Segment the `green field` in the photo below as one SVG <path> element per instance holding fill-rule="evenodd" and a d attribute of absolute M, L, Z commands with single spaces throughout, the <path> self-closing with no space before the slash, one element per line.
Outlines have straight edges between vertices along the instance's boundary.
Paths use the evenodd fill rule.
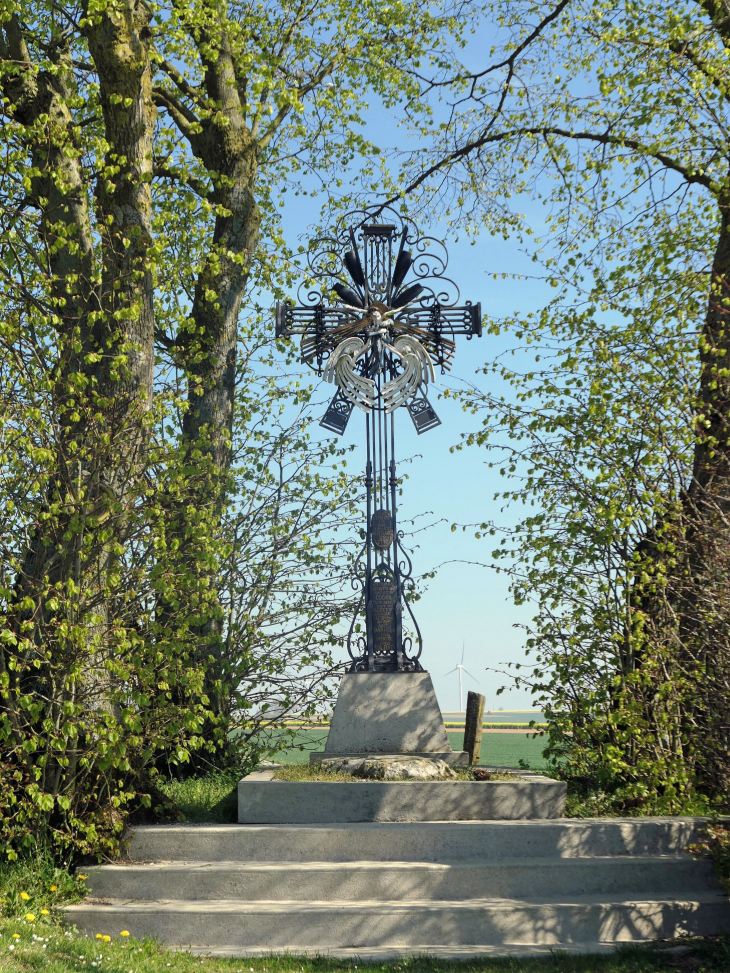
<path fill-rule="evenodd" d="M 542 769 L 546 764 L 542 754 L 547 742 L 546 737 L 533 738 L 532 735 L 519 732 L 511 733 L 498 733 L 484 733 L 482 739 L 480 764 L 517 767 L 521 759 L 527 762 L 532 769 Z M 463 732 L 447 732 L 452 750 L 461 750 L 463 746 Z"/>
<path fill-rule="evenodd" d="M 546 765 L 542 754 L 545 744 L 545 738 L 534 738 L 529 734 L 516 732 L 512 733 L 483 734 L 480 764 L 518 767 L 520 759 L 527 762 L 532 769 L 540 769 Z M 275 754 L 276 761 L 283 763 L 308 763 L 310 752 L 323 750 L 328 734 L 328 729 L 299 730 L 294 736 L 293 744 Z M 461 750 L 463 743 L 463 732 L 459 731 L 448 732 L 449 741 L 453 750 Z"/>

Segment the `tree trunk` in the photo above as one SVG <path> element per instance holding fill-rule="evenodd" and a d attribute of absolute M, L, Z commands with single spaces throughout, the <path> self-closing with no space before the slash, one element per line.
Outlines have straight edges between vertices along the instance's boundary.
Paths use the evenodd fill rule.
<path fill-rule="evenodd" d="M 220 105 L 220 110 L 202 122 L 202 133 L 190 137 L 193 150 L 209 171 L 217 173 L 212 201 L 218 208 L 209 257 L 197 280 L 192 311 L 194 333 L 184 336 L 183 346 L 189 356 L 188 410 L 182 423 L 185 440 L 209 456 L 214 474 L 224 475 L 229 469 L 235 386 L 238 318 L 253 256 L 259 242 L 260 216 L 254 195 L 260 150 L 245 123 L 228 40 L 223 34 L 217 59 L 206 63 L 205 86 L 209 101 Z"/>
<path fill-rule="evenodd" d="M 35 70 L 19 20 L 13 16 L 0 32 L 0 55 L 20 68 L 4 76 L 4 89 L 16 121 L 29 130 L 28 152 L 34 173 L 27 201 L 40 212 L 39 230 L 48 260 L 47 302 L 57 332 L 57 358 L 53 374 L 54 474 L 18 576 L 12 625 L 19 642 L 17 665 L 12 666 L 11 689 L 48 704 L 37 720 L 57 725 L 64 698 L 54 687 L 80 664 L 76 690 L 87 709 L 114 717 L 105 663 L 110 628 L 107 573 L 112 562 L 112 545 L 99 539 L 99 523 L 108 517 L 119 540 L 125 500 L 144 461 L 153 367 L 152 278 L 150 265 L 152 141 L 155 110 L 152 100 L 146 10 L 131 6 L 99 17 L 87 30 L 92 55 L 99 69 L 101 102 L 110 148 L 99 181 L 96 218 L 101 229 L 104 258 L 100 281 L 95 265 L 89 201 L 72 108 L 78 93 L 70 51 L 62 40 L 50 52 L 55 70 Z M 72 747 L 65 772 L 51 754 L 46 754 L 39 786 L 43 792 L 58 793 L 76 757 Z M 85 646 L 63 634 L 79 622 L 85 627 Z M 27 728 L 17 726 L 20 737 Z"/>
<path fill-rule="evenodd" d="M 144 463 L 148 437 L 147 422 L 152 403 L 154 356 L 154 320 L 152 266 L 152 211 L 153 135 L 156 112 L 153 102 L 150 57 L 149 8 L 140 2 L 128 0 L 88 29 L 89 47 L 99 75 L 101 101 L 109 147 L 104 171 L 99 175 L 96 194 L 100 226 L 104 228 L 101 298 L 102 317 L 98 342 L 103 356 L 98 376 L 99 392 L 107 408 L 107 422 L 125 428 L 128 438 L 120 454 L 118 467 L 106 475 L 107 483 L 122 496 L 126 482 Z"/>
<path fill-rule="evenodd" d="M 201 102 L 216 109 L 202 111 L 198 128 L 191 128 L 178 103 L 162 89 L 155 88 L 158 105 L 165 106 L 185 134 L 194 153 L 212 175 L 214 185 L 209 201 L 218 208 L 208 256 L 196 282 L 189 326 L 177 339 L 178 354 L 187 376 L 187 407 L 182 424 L 184 461 L 188 471 L 184 497 L 172 502 L 168 522 L 180 541 L 179 554 L 192 578 L 197 579 L 200 622 L 193 626 L 196 651 L 206 669 L 206 694 L 218 724 L 208 723 L 202 732 L 214 753 L 213 761 L 225 761 L 230 686 L 223 651 L 216 569 L 203 545 L 215 546 L 226 498 L 230 491 L 229 476 L 233 428 L 239 316 L 254 253 L 259 243 L 260 215 L 255 196 L 260 147 L 247 124 L 236 77 L 234 61 L 221 12 L 221 23 L 214 39 L 201 32 L 195 34 L 204 68 Z M 217 51 L 215 59 L 210 59 L 210 49 Z"/>
<path fill-rule="evenodd" d="M 683 504 L 686 556 L 678 562 L 684 569 L 674 581 L 680 595 L 680 639 L 685 670 L 699 686 L 691 716 L 693 737 L 703 740 L 697 755 L 701 774 L 715 792 L 726 793 L 730 787 L 730 198 L 720 199 L 720 230 L 711 272 L 711 291 L 700 341 L 700 376 L 696 410 L 696 442 L 691 483 Z"/>

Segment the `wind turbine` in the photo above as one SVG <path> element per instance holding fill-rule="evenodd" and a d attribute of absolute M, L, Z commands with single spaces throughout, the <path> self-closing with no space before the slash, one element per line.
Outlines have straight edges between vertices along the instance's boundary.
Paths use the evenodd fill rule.
<path fill-rule="evenodd" d="M 463 640 L 462 647 L 462 656 L 461 663 L 457 664 L 455 667 L 444 675 L 448 675 L 458 670 L 459 680 L 460 708 L 460 712 L 464 712 L 463 701 L 463 696 L 462 675 L 464 672 L 477 682 L 476 678 L 465 668 L 464 663 L 465 643 Z"/>

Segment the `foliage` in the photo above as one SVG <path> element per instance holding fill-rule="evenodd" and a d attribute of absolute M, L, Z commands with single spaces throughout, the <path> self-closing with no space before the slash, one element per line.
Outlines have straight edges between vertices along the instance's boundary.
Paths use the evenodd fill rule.
<path fill-rule="evenodd" d="M 448 116 L 434 114 L 432 150 L 405 161 L 406 192 L 423 191 L 422 203 L 441 197 L 456 224 L 517 237 L 525 244 L 548 294 L 541 310 L 489 321 L 493 335 L 504 334 L 512 357 L 485 369 L 507 383 L 504 394 L 469 386 L 459 394 L 465 407 L 481 413 L 484 428 L 466 441 L 500 452 L 506 488 L 497 498 L 510 510 L 509 520 L 485 517 L 480 534 L 504 533 L 494 561 L 513 574 L 516 601 L 534 601 L 538 610 L 526 644 L 532 658 L 517 676 L 533 687 L 550 723 L 550 752 L 568 760 L 567 771 L 609 794 L 617 806 L 633 801 L 658 810 L 678 810 L 695 802 L 698 787 L 709 799 L 727 800 L 730 745 L 730 590 L 728 586 L 730 487 L 730 347 L 727 342 L 728 286 L 730 280 L 728 94 L 730 87 L 728 26 L 724 4 L 560 0 L 556 3 L 494 1 L 483 7 L 495 47 L 476 69 L 459 66 L 447 83 L 423 86 L 421 97 L 437 92 L 454 107 Z M 529 215 L 517 210 L 531 198 Z"/>
<path fill-rule="evenodd" d="M 0 511 L 0 849 L 10 857 L 36 848 L 43 835 L 62 854 L 114 854 L 128 811 L 166 802 L 156 782 L 192 763 L 222 765 L 256 759 L 259 727 L 271 721 L 263 699 L 307 711 L 330 665 L 328 625 L 337 619 L 339 594 L 333 581 L 349 549 L 329 532 L 334 521 L 346 525 L 354 488 L 337 451 L 311 442 L 306 412 L 287 412 L 282 402 L 290 392 L 303 411 L 311 392 L 294 377 L 277 375 L 266 347 L 271 293 L 291 284 L 298 271 L 282 238 L 278 206 L 313 166 L 334 193 L 357 156 L 378 154 L 360 131 L 367 93 L 391 105 L 416 89 L 408 65 L 440 65 L 443 35 L 456 26 L 448 6 L 334 0 L 308 7 L 295 0 L 257 4 L 204 0 L 152 5 L 130 0 L 94 0 L 80 5 L 11 0 L 0 9 L 0 148 Z M 314 578 L 326 579 L 322 604 L 310 595 Z"/>

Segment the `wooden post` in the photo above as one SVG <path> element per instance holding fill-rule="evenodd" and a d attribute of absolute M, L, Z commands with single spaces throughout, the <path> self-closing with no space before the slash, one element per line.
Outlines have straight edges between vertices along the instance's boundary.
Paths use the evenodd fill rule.
<path fill-rule="evenodd" d="M 483 724 L 483 718 L 485 703 L 485 696 L 469 690 L 467 698 L 467 704 L 465 718 L 465 729 L 463 749 L 468 752 L 470 765 L 478 764 L 480 758 Z"/>

